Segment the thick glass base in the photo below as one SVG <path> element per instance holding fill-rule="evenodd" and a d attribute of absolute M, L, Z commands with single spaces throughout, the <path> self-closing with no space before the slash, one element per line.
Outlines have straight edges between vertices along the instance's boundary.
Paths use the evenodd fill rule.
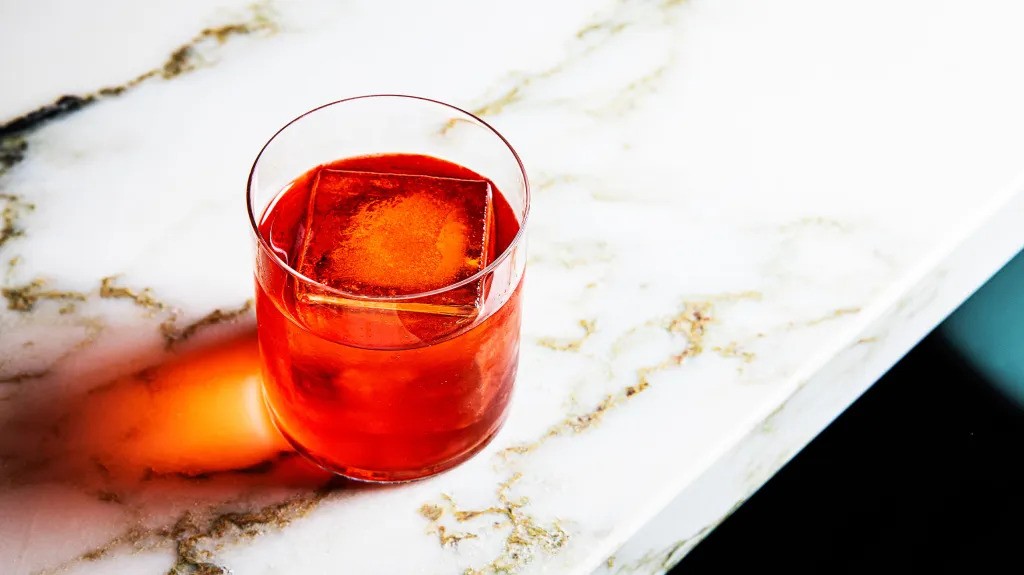
<path fill-rule="evenodd" d="M 278 431 L 296 451 L 308 460 L 327 471 L 357 481 L 371 483 L 385 484 L 409 482 L 427 478 L 449 470 L 473 457 L 490 443 L 503 426 L 507 417 L 508 407 L 493 427 L 474 444 L 458 454 L 443 461 L 426 466 L 408 469 L 395 469 L 383 470 L 363 469 L 342 464 L 324 456 L 312 452 L 296 441 L 279 421 L 271 405 L 267 401 L 264 393 L 264 400 L 273 423 Z"/>

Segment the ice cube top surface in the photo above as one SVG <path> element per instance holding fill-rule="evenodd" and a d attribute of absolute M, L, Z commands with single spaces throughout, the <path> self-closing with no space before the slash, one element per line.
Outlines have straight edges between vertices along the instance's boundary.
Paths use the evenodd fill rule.
<path fill-rule="evenodd" d="M 471 180 L 415 175 L 322 169 L 312 185 L 305 238 L 300 254 L 299 270 L 303 275 L 336 289 L 367 296 L 394 296 L 438 289 L 470 277 L 486 265 L 492 190 L 487 180 Z"/>

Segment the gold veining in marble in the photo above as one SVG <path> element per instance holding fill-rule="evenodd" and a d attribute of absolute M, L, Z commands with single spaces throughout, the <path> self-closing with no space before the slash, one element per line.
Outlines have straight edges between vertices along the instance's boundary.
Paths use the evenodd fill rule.
<path fill-rule="evenodd" d="M 215 309 L 201 318 L 184 326 L 178 327 L 177 322 L 177 316 L 173 314 L 160 325 L 160 331 L 165 340 L 167 347 L 172 347 L 190 338 L 203 328 L 231 321 L 248 314 L 252 310 L 253 300 L 247 300 L 244 304 L 238 308 L 225 310 Z"/>
<path fill-rule="evenodd" d="M 419 510 L 420 514 L 431 521 L 436 521 L 442 517 L 444 512 L 444 508 L 438 505 L 426 503 L 422 505 Z"/>
<path fill-rule="evenodd" d="M 250 6 L 250 17 L 243 22 L 203 29 L 188 42 L 174 51 L 162 65 L 119 85 L 107 87 L 82 95 L 68 95 L 0 125 L 0 178 L 24 158 L 28 150 L 26 135 L 47 122 L 78 110 L 103 98 L 116 96 L 154 77 L 169 79 L 210 62 L 210 51 L 235 36 L 276 31 L 276 27 L 270 17 L 269 4 L 262 2 Z M 21 285 L 12 285 L 14 268 L 22 257 L 16 256 L 9 260 L 0 296 L 4 297 L 8 310 L 25 313 L 33 311 L 41 301 L 59 302 L 58 314 L 67 315 L 74 313 L 76 304 L 88 300 L 88 293 L 49 288 L 45 279 L 37 278 Z M 14 193 L 0 192 L 0 248 L 26 233 L 21 219 L 36 206 L 22 196 Z M 169 345 L 193 336 L 201 328 L 233 319 L 247 312 L 252 303 L 248 301 L 242 309 L 212 312 L 198 321 L 180 328 L 176 326 L 174 315 L 162 324 L 161 331 Z M 114 277 L 102 278 L 99 293 L 100 298 L 125 298 L 150 311 L 165 310 L 168 306 L 156 299 L 149 288 L 140 291 L 114 285 Z M 17 383 L 47 376 L 49 369 L 22 371 L 5 376 L 0 383 Z M 93 341 L 100 330 L 89 321 L 89 333 L 83 342 L 72 347 L 72 352 Z"/>
<path fill-rule="evenodd" d="M 7 309 L 22 312 L 32 312 L 40 301 L 59 301 L 66 305 L 59 310 L 62 315 L 74 311 L 73 303 L 87 301 L 89 294 L 83 292 L 49 289 L 45 280 L 38 278 L 25 284 L 2 288 L 0 294 L 7 302 Z M 215 309 L 199 319 L 184 326 L 178 326 L 178 312 L 174 309 L 159 328 L 168 348 L 190 338 L 203 328 L 234 320 L 249 313 L 253 304 L 252 300 L 248 300 L 239 307 L 232 309 Z M 126 299 L 151 312 L 161 311 L 171 309 L 166 303 L 156 298 L 152 290 L 148 287 L 139 290 L 115 284 L 116 276 L 109 276 L 101 279 L 98 295 L 103 299 Z"/>
<path fill-rule="evenodd" d="M 165 62 L 161 68 L 152 70 L 132 81 L 136 84 L 158 74 L 166 80 L 199 68 L 203 63 L 202 49 L 210 44 L 221 45 L 228 41 L 231 37 L 239 35 L 246 35 L 258 32 L 272 33 L 276 31 L 276 26 L 269 16 L 269 3 L 261 2 L 250 6 L 251 16 L 249 20 L 245 22 L 204 29 L 187 43 L 175 50 Z"/>
<path fill-rule="evenodd" d="M 109 276 L 101 279 L 101 283 L 99 293 L 100 297 L 106 299 L 128 299 L 143 308 L 154 311 L 163 310 L 168 307 L 165 303 L 155 298 L 151 289 L 147 287 L 140 290 L 136 290 L 127 287 L 114 285 L 118 276 Z"/>
<path fill-rule="evenodd" d="M 0 193 L 0 201 L 5 205 L 0 213 L 0 249 L 9 241 L 24 234 L 24 230 L 19 224 L 19 219 L 26 213 L 33 210 L 35 208 L 34 204 L 27 202 L 20 196 L 12 194 Z"/>
<path fill-rule="evenodd" d="M 75 319 L 74 323 L 85 330 L 85 334 L 83 338 L 52 359 L 47 367 L 24 370 L 8 374 L 0 375 L 0 384 L 17 384 L 49 377 L 56 365 L 95 342 L 104 330 L 104 325 L 96 318 L 87 317 Z M 32 348 L 36 343 L 30 340 L 22 343 L 22 348 Z M 8 362 L 0 359 L 0 372 L 5 368 Z M 0 400 L 10 399 L 14 393 L 0 397 Z"/>
<path fill-rule="evenodd" d="M 99 560 L 107 556 L 114 550 L 123 546 L 130 546 L 139 551 L 143 550 L 147 548 L 143 544 L 150 535 L 149 531 L 140 527 L 131 527 L 122 533 L 112 538 L 103 544 L 87 551 L 80 555 L 79 559 L 85 561 L 94 561 Z M 55 573 L 65 570 L 58 567 L 58 569 L 47 571 L 44 573 Z M 107 501 L 111 498 L 106 497 Z"/>
<path fill-rule="evenodd" d="M 785 325 L 782 332 L 801 327 L 811 327 L 849 315 L 854 315 L 862 310 L 858 307 L 845 307 L 836 309 L 819 317 L 801 322 L 790 322 Z M 763 418 L 757 429 L 761 434 L 768 434 L 775 431 L 775 421 L 788 407 L 793 396 L 792 394 L 787 399 L 777 406 Z M 870 337 L 862 338 L 852 345 L 857 346 L 876 341 L 877 337 Z M 781 467 L 790 455 L 785 455 L 783 459 L 778 463 L 777 467 Z M 807 384 L 807 380 L 802 380 L 798 387 L 802 387 Z M 767 333 L 758 333 L 756 337 L 766 337 Z"/>
<path fill-rule="evenodd" d="M 674 542 L 661 549 L 649 551 L 635 561 L 628 564 L 621 565 L 614 571 L 615 575 L 646 575 L 652 573 L 664 573 L 678 563 L 689 549 L 691 549 L 712 530 L 714 526 L 706 526 L 692 536 Z M 605 566 L 610 571 L 614 567 L 614 563 L 610 563 Z M 721 522 L 716 521 L 715 525 Z"/>
<path fill-rule="evenodd" d="M 219 574 L 229 572 L 223 567 L 213 563 L 213 553 L 225 544 L 253 538 L 271 529 L 279 530 L 308 514 L 332 491 L 326 487 L 309 494 L 301 495 L 285 501 L 271 504 L 251 511 L 221 513 L 204 520 L 187 511 L 170 529 L 156 533 L 161 537 L 171 539 L 175 544 L 175 563 L 167 575 Z"/>
<path fill-rule="evenodd" d="M 625 29 L 629 24 L 628 22 L 605 20 L 601 20 L 586 25 L 575 33 L 576 40 L 586 40 L 588 37 L 600 34 L 613 35 Z"/>
<path fill-rule="evenodd" d="M 103 559 L 119 549 L 129 547 L 136 552 L 172 547 L 175 562 L 165 575 L 222 575 L 228 573 L 227 568 L 216 563 L 215 553 L 226 545 L 254 538 L 271 530 L 279 530 L 305 516 L 332 492 L 333 487 L 329 485 L 308 494 L 302 495 L 247 511 L 232 511 L 217 513 L 186 511 L 171 524 L 153 528 L 133 526 L 102 544 L 83 553 L 68 563 L 43 572 L 48 575 L 62 572 L 75 563 Z"/>
<path fill-rule="evenodd" d="M 861 311 L 860 307 L 855 306 L 853 307 L 846 307 L 836 309 L 823 316 L 804 322 L 792 322 L 788 325 L 791 327 L 812 327 L 844 316 L 857 314 Z"/>
<path fill-rule="evenodd" d="M 451 547 L 463 540 L 477 538 L 477 535 L 473 533 L 463 532 L 455 532 L 449 533 L 444 525 L 438 525 L 436 528 L 440 543 L 442 547 Z"/>
<path fill-rule="evenodd" d="M 616 575 L 637 574 L 642 574 L 663 572 L 671 568 L 682 557 L 676 557 L 680 550 L 687 546 L 689 539 L 683 539 L 669 545 L 663 549 L 651 551 L 645 554 L 636 561 L 630 564 L 621 566 L 616 572 Z"/>
<path fill-rule="evenodd" d="M 105 98 L 117 96 L 155 77 L 169 79 L 194 70 L 209 62 L 208 53 L 211 49 L 223 44 L 235 36 L 259 33 L 271 33 L 276 31 L 276 26 L 270 17 L 269 4 L 264 2 L 249 5 L 249 18 L 242 22 L 204 29 L 174 51 L 161 66 L 147 71 L 119 85 L 109 86 L 80 95 L 63 95 L 53 102 L 0 125 L 0 150 L 14 150 L 3 154 L 4 164 L 9 167 L 23 157 L 27 147 L 19 136 L 37 128 L 47 122 L 74 112 Z M 13 159 L 7 162 L 8 155 Z"/>
<path fill-rule="evenodd" d="M 49 370 L 27 370 L 0 377 L 0 384 L 16 384 L 45 377 L 49 372 Z"/>
<path fill-rule="evenodd" d="M 496 529 L 508 529 L 502 550 L 499 555 L 482 567 L 465 569 L 464 575 L 495 575 L 513 573 L 534 559 L 538 552 L 555 553 L 568 543 L 569 535 L 556 520 L 544 526 L 524 510 L 530 501 L 527 497 L 511 498 L 510 491 L 523 475 L 517 471 L 498 485 L 496 496 L 498 505 L 476 510 L 460 510 L 451 496 L 443 495 L 442 499 L 456 521 L 462 523 L 484 516 L 495 516 L 501 519 L 491 526 Z M 441 507 L 432 503 L 420 507 L 420 513 L 429 518 L 436 516 L 430 523 L 436 526 L 442 546 L 449 546 L 456 541 L 479 537 L 474 533 L 462 533 L 457 535 L 458 539 L 446 541 L 445 536 L 447 529 L 438 523 L 443 513 L 436 510 Z M 452 539 L 456 534 L 448 534 Z"/>
<path fill-rule="evenodd" d="M 66 303 L 85 302 L 88 295 L 81 292 L 49 289 L 45 280 L 38 278 L 25 284 L 1 288 L 0 294 L 7 302 L 7 308 L 12 311 L 25 312 L 31 312 L 40 301 L 58 301 Z"/>
<path fill-rule="evenodd" d="M 17 267 L 22 261 L 21 256 L 14 256 L 8 260 L 7 269 L 4 278 L 4 283 L 6 284 L 11 282 Z"/>
<path fill-rule="evenodd" d="M 683 302 L 681 310 L 675 314 L 644 324 L 658 327 L 672 334 L 684 336 L 685 346 L 657 364 L 638 368 L 635 383 L 616 392 L 608 394 L 589 411 L 571 415 L 550 427 L 542 436 L 533 441 L 509 447 L 499 452 L 500 457 L 507 462 L 513 457 L 528 454 L 553 438 L 584 432 L 600 422 L 608 412 L 628 402 L 630 398 L 650 388 L 652 375 L 681 365 L 687 360 L 705 352 L 705 339 L 710 325 L 715 322 L 715 306 L 720 304 L 762 299 L 762 294 L 753 290 L 708 296 Z M 464 575 L 480 575 L 511 572 L 523 563 L 517 563 L 520 547 L 529 540 L 521 537 L 514 528 L 507 540 L 503 554 L 481 569 L 468 569 Z M 499 505 L 475 510 L 459 510 L 451 498 L 445 497 L 457 521 L 469 521 L 480 516 L 493 514 L 506 515 L 514 512 L 515 505 L 509 505 L 508 489 L 522 477 L 517 471 L 499 489 Z M 523 527 L 526 533 L 541 537 L 541 541 L 557 541 L 556 545 L 539 546 L 554 552 L 564 546 L 567 535 L 556 522 L 551 528 L 539 531 Z M 710 348 L 728 356 L 731 352 L 744 357 L 736 344 Z M 658 553 L 659 561 L 670 565 L 681 545 L 665 553 Z M 423 506 L 420 513 L 438 514 L 433 507 Z M 578 350 L 582 342 L 574 346 L 568 344 L 561 347 Z M 581 322 L 587 335 L 591 331 Z"/>
<path fill-rule="evenodd" d="M 507 462 L 512 456 L 530 453 L 550 440 L 558 437 L 580 433 L 599 423 L 609 411 L 624 404 L 633 397 L 651 387 L 651 377 L 658 373 L 681 365 L 688 359 L 703 353 L 705 336 L 709 325 L 714 322 L 714 304 L 750 300 L 759 300 L 762 296 L 760 292 L 746 291 L 708 296 L 704 300 L 684 302 L 681 311 L 664 319 L 648 322 L 644 325 L 656 325 L 670 333 L 684 336 L 686 343 L 682 350 L 672 354 L 656 364 L 642 367 L 636 371 L 636 382 L 616 392 L 605 395 L 592 409 L 582 413 L 572 414 L 552 426 L 538 439 L 506 448 L 498 453 Z"/>
<path fill-rule="evenodd" d="M 106 87 L 81 95 L 64 95 L 54 101 L 4 123 L 0 127 L 0 178 L 24 158 L 28 150 L 26 135 L 48 122 L 74 112 L 105 98 L 117 96 L 155 77 L 168 79 L 196 69 L 210 62 L 210 51 L 235 36 L 262 33 L 270 34 L 277 30 L 271 16 L 268 2 L 261 2 L 249 6 L 249 16 L 245 21 L 216 27 L 205 28 L 173 52 L 161 66 L 148 71 L 120 85 Z M 74 302 L 84 300 L 84 294 L 42 289 L 41 279 L 22 286 L 4 288 L 3 294 L 9 309 L 17 311 L 30 311 L 40 299 L 64 301 L 58 312 L 65 315 L 74 312 Z M 26 234 L 19 220 L 36 207 L 18 194 L 0 193 L 0 202 L 4 206 L 0 212 L 0 249 L 12 240 Z"/>
<path fill-rule="evenodd" d="M 441 547 L 450 547 L 465 539 L 474 539 L 478 537 L 475 533 L 461 532 L 449 532 L 446 526 L 439 524 L 439 520 L 444 514 L 445 509 L 439 505 L 427 503 L 421 506 L 419 511 L 422 516 L 428 519 L 429 523 L 427 534 L 437 534 Z"/>
<path fill-rule="evenodd" d="M 625 114 L 636 109 L 641 99 L 652 94 L 659 89 L 664 82 L 667 74 L 672 64 L 663 64 L 631 81 L 617 92 L 608 102 L 587 111 L 592 115 L 598 117 L 620 117 Z"/>
<path fill-rule="evenodd" d="M 712 350 L 724 358 L 735 358 L 740 359 L 745 363 L 752 363 L 756 358 L 756 354 L 753 352 L 747 351 L 742 348 L 740 343 L 736 341 L 732 341 L 724 346 L 716 346 L 712 347 Z"/>
<path fill-rule="evenodd" d="M 590 319 L 581 319 L 577 324 L 585 331 L 582 335 L 576 338 L 568 339 L 562 339 L 550 337 L 542 337 L 537 340 L 538 345 L 556 351 L 561 351 L 578 352 L 586 341 L 596 332 L 596 320 Z"/>
<path fill-rule="evenodd" d="M 544 69 L 531 73 L 515 72 L 509 75 L 505 88 L 494 91 L 495 95 L 470 108 L 471 113 L 480 117 L 497 115 L 514 105 L 523 101 L 525 92 L 539 82 L 552 78 L 569 67 L 586 59 L 607 43 L 635 23 L 626 16 L 626 11 L 630 8 L 629 3 L 617 3 L 609 14 L 600 16 L 585 24 L 573 34 L 569 44 L 568 53 L 563 59 Z M 659 68 L 650 74 L 646 74 L 620 90 L 620 97 L 625 94 L 623 101 L 616 97 L 612 105 L 628 108 L 638 95 L 645 93 L 658 82 L 665 71 Z M 453 119 L 442 128 L 442 133 L 448 132 L 459 120 Z M 682 2 L 666 2 L 660 6 L 665 10 L 672 8 Z"/>

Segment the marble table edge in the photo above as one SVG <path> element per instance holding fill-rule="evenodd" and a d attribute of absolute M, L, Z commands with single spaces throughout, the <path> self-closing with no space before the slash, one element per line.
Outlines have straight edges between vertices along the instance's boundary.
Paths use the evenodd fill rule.
<path fill-rule="evenodd" d="M 706 536 L 742 506 L 765 483 L 912 348 L 1024 246 L 1024 234 L 1014 223 L 1024 212 L 1024 170 L 1014 180 L 922 258 L 920 262 L 868 306 L 844 330 L 844 336 L 791 376 L 784 399 L 747 428 L 737 429 L 724 454 L 717 451 L 694 468 L 702 470 L 693 477 L 678 478 L 659 493 L 631 523 L 619 527 L 575 574 L 628 574 L 652 567 L 659 573 L 674 566 Z M 812 394 L 807 389 L 824 384 L 837 366 L 846 367 L 852 378 L 829 411 L 810 425 L 793 417 L 793 406 Z M 747 447 L 783 425 L 803 427 L 795 439 L 788 442 L 766 463 L 757 461 L 757 450 Z M 704 496 L 721 501 L 701 521 L 681 516 Z M 858 362 L 857 349 L 883 349 L 869 355 L 870 366 L 859 375 L 853 368 L 869 361 Z M 974 267 L 966 273 L 949 274 L 955 263 Z M 734 495 L 720 497 L 722 486 L 728 484 Z M 742 485 L 729 485 L 743 476 Z M 983 243 L 988 250 L 976 250 Z"/>

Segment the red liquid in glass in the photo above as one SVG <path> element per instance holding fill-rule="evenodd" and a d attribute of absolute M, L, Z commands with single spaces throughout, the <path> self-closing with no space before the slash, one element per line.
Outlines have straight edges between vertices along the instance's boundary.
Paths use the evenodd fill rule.
<path fill-rule="evenodd" d="M 354 478 L 378 481 L 398 481 L 424 477 L 458 464 L 486 445 L 503 422 L 517 369 L 520 319 L 520 283 L 497 311 L 475 309 L 491 292 L 488 278 L 445 292 L 412 300 L 364 301 L 344 295 L 354 293 L 377 298 L 417 293 L 444 286 L 416 284 L 417 255 L 393 251 L 404 241 L 401 228 L 378 232 L 397 241 L 373 237 L 357 241 L 338 258 L 364 276 L 377 277 L 388 286 L 338 277 L 323 283 L 344 293 L 333 292 L 290 275 L 261 244 L 257 254 L 257 321 L 266 399 L 278 428 L 296 448 L 328 469 Z M 309 234 L 310 212 L 330 203 L 331 215 L 314 221 L 342 226 L 349 216 L 344 198 L 321 200 L 322 186 L 311 203 L 312 188 L 325 169 L 374 173 L 400 187 L 402 174 L 481 181 L 485 178 L 462 166 L 424 155 L 390 154 L 343 159 L 311 170 L 292 183 L 265 212 L 258 231 L 279 258 L 308 277 L 315 274 L 330 252 Z M 479 269 L 508 248 L 521 226 L 509 204 L 492 184 L 481 258 Z M 470 277 L 475 270 L 452 265 L 449 276 L 456 281 Z M 445 194 L 446 180 L 436 180 L 436 193 Z M 459 243 L 480 251 L 480 240 Z M 446 247 L 439 244 L 438 261 L 445 261 Z M 382 271 L 371 267 L 375 261 L 391 267 Z M 481 211 L 479 201 L 466 209 Z"/>

